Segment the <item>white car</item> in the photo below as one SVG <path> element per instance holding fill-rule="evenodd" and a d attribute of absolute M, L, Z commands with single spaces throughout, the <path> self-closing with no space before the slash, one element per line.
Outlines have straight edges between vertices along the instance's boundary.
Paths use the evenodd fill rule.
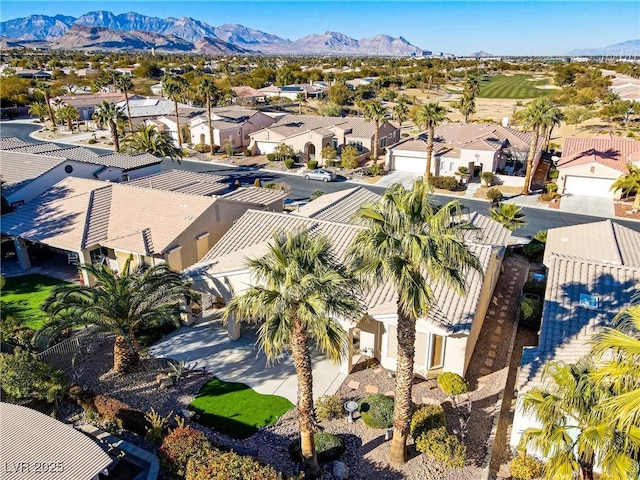
<path fill-rule="evenodd" d="M 336 175 L 333 171 L 325 169 L 316 169 L 305 173 L 304 178 L 308 180 L 320 180 L 325 182 L 334 181 L 336 180 Z"/>

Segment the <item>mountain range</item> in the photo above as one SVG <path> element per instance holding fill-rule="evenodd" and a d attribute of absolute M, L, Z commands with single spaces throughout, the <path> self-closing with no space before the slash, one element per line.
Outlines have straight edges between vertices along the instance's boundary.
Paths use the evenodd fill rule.
<path fill-rule="evenodd" d="M 567 55 L 574 56 L 618 56 L 623 57 L 640 56 L 640 39 L 636 39 L 604 47 L 579 49 L 575 49 L 567 53 Z"/>
<path fill-rule="evenodd" d="M 93 11 L 76 18 L 62 15 L 51 16 L 35 15 L 1 22 L 2 44 L 6 46 L 46 47 L 55 49 L 94 50 L 149 50 L 153 48 L 160 52 L 173 52 L 211 54 L 231 54 L 254 53 L 279 54 L 303 54 L 380 55 L 389 56 L 420 55 L 422 50 L 401 37 L 397 38 L 381 35 L 358 40 L 338 32 L 309 35 L 294 41 L 236 24 L 229 24 L 213 27 L 204 22 L 187 17 L 162 19 L 132 12 L 116 15 L 108 11 Z"/>

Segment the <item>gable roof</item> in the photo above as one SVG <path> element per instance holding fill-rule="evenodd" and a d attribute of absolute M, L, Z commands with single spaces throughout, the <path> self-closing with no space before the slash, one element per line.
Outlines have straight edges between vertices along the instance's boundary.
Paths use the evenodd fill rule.
<path fill-rule="evenodd" d="M 640 159 L 640 141 L 608 135 L 594 138 L 566 137 L 561 157 L 557 164 L 558 168 L 568 168 L 584 164 L 597 163 L 616 170 L 627 173 L 627 164 Z"/>
<path fill-rule="evenodd" d="M 324 194 L 293 212 L 294 215 L 323 220 L 349 223 L 356 212 L 362 205 L 375 202 L 381 198 L 379 194 L 362 187 L 356 187 L 351 189 L 341 190 L 336 192 Z"/>
<path fill-rule="evenodd" d="M 215 198 L 138 187 L 130 185 L 69 177 L 55 185 L 41 196 L 14 212 L 3 216 L 1 228 L 2 233 L 17 236 L 63 249 L 76 251 L 98 245 L 143 254 L 163 254 L 180 234 L 215 203 Z"/>
<path fill-rule="evenodd" d="M 22 140 L 14 136 L 9 137 L 4 137 L 0 138 L 0 150 L 2 150 L 29 145 L 32 144 Z"/>
<path fill-rule="evenodd" d="M 0 151 L 0 177 L 5 183 L 3 187 L 5 194 L 9 194 L 34 179 L 51 170 L 65 161 L 66 159 L 52 156 L 6 151 Z"/>
<path fill-rule="evenodd" d="M 148 188 L 192 194 L 209 196 L 221 194 L 229 188 L 228 184 L 224 183 L 225 177 L 204 173 L 199 173 L 173 169 L 166 171 L 134 179 L 127 182 L 125 184 L 144 188 Z"/>

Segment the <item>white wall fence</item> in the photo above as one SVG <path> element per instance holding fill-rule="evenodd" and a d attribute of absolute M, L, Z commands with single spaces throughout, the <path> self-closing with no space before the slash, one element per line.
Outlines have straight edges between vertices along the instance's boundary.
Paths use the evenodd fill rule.
<path fill-rule="evenodd" d="M 494 180 L 492 181 L 492 185 L 497 185 L 511 187 L 523 187 L 525 178 L 524 177 L 503 175 L 494 174 Z"/>
<path fill-rule="evenodd" d="M 67 371 L 82 362 L 88 357 L 94 354 L 106 346 L 110 344 L 115 335 L 104 332 L 96 332 L 92 329 L 86 329 L 38 354 L 38 359 L 59 369 Z"/>

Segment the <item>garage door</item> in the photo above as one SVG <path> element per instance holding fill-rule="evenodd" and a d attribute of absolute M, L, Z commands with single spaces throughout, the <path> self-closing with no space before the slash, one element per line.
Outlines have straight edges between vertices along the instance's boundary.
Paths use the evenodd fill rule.
<path fill-rule="evenodd" d="M 580 195 L 583 195 L 613 198 L 613 193 L 609 190 L 613 181 L 612 179 L 575 176 L 566 176 L 565 193 Z"/>
<path fill-rule="evenodd" d="M 273 153 L 278 144 L 277 143 L 269 142 L 256 142 L 257 151 L 261 154 L 265 155 L 271 153 Z"/>
<path fill-rule="evenodd" d="M 423 159 L 412 157 L 394 156 L 394 165 L 393 170 L 397 171 L 417 173 L 424 173 L 426 166 L 426 159 Z"/>

